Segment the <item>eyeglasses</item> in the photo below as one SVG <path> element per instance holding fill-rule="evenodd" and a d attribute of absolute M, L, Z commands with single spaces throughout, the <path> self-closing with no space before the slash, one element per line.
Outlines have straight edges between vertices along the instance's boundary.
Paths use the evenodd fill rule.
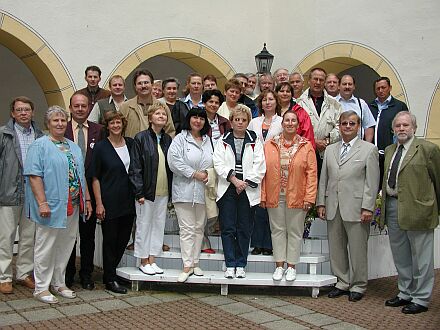
<path fill-rule="evenodd" d="M 33 110 L 30 108 L 15 108 L 14 111 L 18 113 L 29 113 Z"/>
<path fill-rule="evenodd" d="M 344 121 L 340 123 L 340 125 L 346 127 L 344 126 L 348 126 L 353 127 L 357 125 L 357 123 L 353 121 Z"/>

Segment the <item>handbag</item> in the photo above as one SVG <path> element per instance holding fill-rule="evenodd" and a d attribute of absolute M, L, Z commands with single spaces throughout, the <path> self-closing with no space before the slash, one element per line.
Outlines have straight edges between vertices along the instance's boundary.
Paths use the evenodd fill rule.
<path fill-rule="evenodd" d="M 207 220 L 218 216 L 219 213 L 216 201 L 217 195 L 217 175 L 213 167 L 207 169 L 208 176 L 208 180 L 205 187 L 205 204 Z"/>

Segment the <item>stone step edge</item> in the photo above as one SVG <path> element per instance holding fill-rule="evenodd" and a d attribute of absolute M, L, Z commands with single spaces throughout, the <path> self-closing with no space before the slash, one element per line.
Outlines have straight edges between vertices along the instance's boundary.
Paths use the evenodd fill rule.
<path fill-rule="evenodd" d="M 299 263 L 312 264 L 317 264 L 325 262 L 329 260 L 329 255 L 321 253 L 301 253 Z M 180 249 L 176 248 L 171 248 L 170 251 L 163 252 L 156 258 L 173 259 L 181 259 Z M 222 250 L 216 250 L 216 254 L 201 253 L 200 260 L 207 260 L 224 261 L 224 256 Z M 257 255 L 252 255 L 249 253 L 247 260 L 249 262 L 266 262 L 275 263 L 273 256 Z M 134 257 L 134 251 L 126 250 L 125 254 L 129 255 Z"/>
<path fill-rule="evenodd" d="M 224 272 L 218 271 L 204 271 L 204 276 L 191 275 L 185 283 L 212 284 L 251 285 L 280 286 L 305 287 L 319 287 L 331 285 L 336 283 L 337 279 L 334 275 L 321 275 L 299 274 L 298 273 L 295 281 L 286 281 L 284 277 L 281 281 L 274 281 L 272 278 L 272 273 L 264 273 L 246 272 L 246 278 L 238 278 L 228 279 L 224 277 Z M 174 269 L 164 269 L 164 274 L 148 275 L 145 274 L 135 267 L 121 267 L 116 270 L 118 276 L 131 281 L 162 282 L 166 282 L 177 283 L 177 279 L 182 270 Z"/>

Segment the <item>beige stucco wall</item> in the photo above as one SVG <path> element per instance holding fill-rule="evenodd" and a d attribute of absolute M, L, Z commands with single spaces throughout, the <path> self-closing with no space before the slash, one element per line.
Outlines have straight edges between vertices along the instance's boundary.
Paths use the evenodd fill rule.
<path fill-rule="evenodd" d="M 334 0 L 330 2 L 303 0 L 292 1 L 234 0 L 213 1 L 191 0 L 148 1 L 136 0 L 125 2 L 76 0 L 72 1 L 14 1 L 0 0 L 1 22 L 8 22 L 0 27 L 0 32 L 7 27 L 12 35 L 28 36 L 30 30 L 38 37 L 25 39 L 30 49 L 41 56 L 23 57 L 23 61 L 36 75 L 49 103 L 55 99 L 59 103 L 60 97 L 48 96 L 47 91 L 59 89 L 64 99 L 76 88 L 84 87 L 83 71 L 87 65 L 98 64 L 103 71 L 103 82 L 116 70 L 127 72 L 152 54 L 158 54 L 157 50 L 145 46 L 157 42 L 169 47 L 169 40 L 175 40 L 174 56 L 206 71 L 211 63 L 218 68 L 217 75 L 227 77 L 235 71 L 251 72 L 255 70 L 254 55 L 261 50 L 263 42 L 267 42 L 268 49 L 276 57 L 272 68 L 283 67 L 293 69 L 305 61 L 313 66 L 313 61 L 306 57 L 331 44 L 344 44 L 350 52 L 350 45 L 361 45 L 379 57 L 378 68 L 395 79 L 393 83 L 400 99 L 405 99 L 419 120 L 419 135 L 436 134 L 439 120 L 429 111 L 439 78 L 440 58 L 440 45 L 438 41 L 440 2 L 433 0 L 389 2 L 381 1 L 351 1 Z M 54 73 L 54 77 L 38 71 L 42 64 Z M 347 49 L 335 48 L 335 55 Z M 428 113 L 436 122 L 428 123 Z M 179 38 L 185 45 L 177 47 Z M 8 47 L 5 43 L 0 34 L 0 43 Z M 19 50 L 20 45 L 11 45 Z M 365 59 L 372 57 L 365 53 Z M 385 70 L 384 63 L 389 69 Z"/>

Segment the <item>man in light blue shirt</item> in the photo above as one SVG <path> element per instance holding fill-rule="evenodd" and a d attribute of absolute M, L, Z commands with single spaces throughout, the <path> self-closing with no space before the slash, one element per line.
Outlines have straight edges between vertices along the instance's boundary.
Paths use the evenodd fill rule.
<path fill-rule="evenodd" d="M 358 137 L 368 142 L 372 143 L 374 136 L 374 129 L 376 122 L 366 102 L 362 99 L 354 96 L 353 94 L 355 90 L 355 79 L 350 75 L 344 75 L 340 80 L 339 91 L 339 95 L 336 96 L 336 100 L 340 103 L 343 109 L 343 112 L 350 110 L 354 111 L 358 114 L 361 119 L 361 128 L 358 133 Z"/>

